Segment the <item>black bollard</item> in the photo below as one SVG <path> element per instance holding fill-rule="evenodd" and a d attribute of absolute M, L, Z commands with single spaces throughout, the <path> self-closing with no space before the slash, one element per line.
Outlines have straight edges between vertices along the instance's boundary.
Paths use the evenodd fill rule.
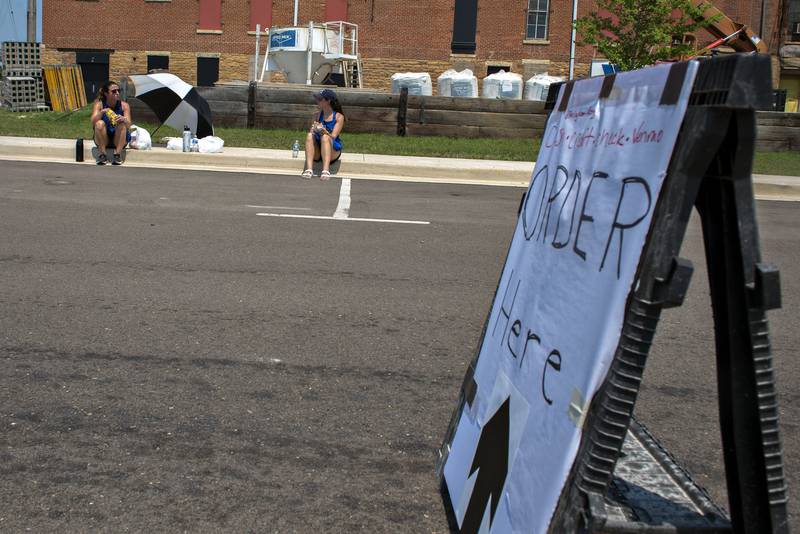
<path fill-rule="evenodd" d="M 83 162 L 84 160 L 84 153 L 83 140 L 84 139 L 80 138 L 76 140 L 76 146 L 75 161 L 78 162 Z"/>

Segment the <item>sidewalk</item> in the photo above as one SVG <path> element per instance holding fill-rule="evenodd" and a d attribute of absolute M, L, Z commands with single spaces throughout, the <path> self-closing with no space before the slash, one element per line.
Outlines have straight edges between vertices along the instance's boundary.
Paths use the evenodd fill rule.
<path fill-rule="evenodd" d="M 349 178 L 421 182 L 526 187 L 533 169 L 533 163 L 504 161 L 479 160 L 344 153 L 336 174 Z M 125 166 L 159 168 L 189 169 L 208 171 L 241 172 L 290 175 L 299 174 L 303 164 L 301 159 L 293 159 L 291 151 L 247 148 L 225 148 L 221 154 L 184 153 L 157 148 L 147 151 L 127 150 Z M 75 140 L 10 137 L 0 136 L 0 160 L 12 160 L 69 163 L 75 163 Z M 760 199 L 800 201 L 800 177 L 760 175 L 754 175 L 755 194 Z M 94 164 L 92 141 L 84 141 L 84 165 Z"/>
<path fill-rule="evenodd" d="M 530 178 L 534 163 L 519 162 L 377 155 L 369 154 L 344 153 L 341 158 L 341 164 L 333 169 L 338 175 L 356 179 L 369 179 L 511 186 L 526 187 Z M 125 166 L 188 169 L 216 171 L 299 175 L 303 166 L 303 152 L 298 159 L 293 159 L 291 151 L 283 150 L 225 147 L 222 153 L 215 154 L 183 153 L 156 147 L 147 151 L 127 150 Z M 0 136 L 0 159 L 61 162 L 75 162 L 75 140 L 10 137 Z M 84 141 L 84 164 L 93 164 L 92 141 Z"/>

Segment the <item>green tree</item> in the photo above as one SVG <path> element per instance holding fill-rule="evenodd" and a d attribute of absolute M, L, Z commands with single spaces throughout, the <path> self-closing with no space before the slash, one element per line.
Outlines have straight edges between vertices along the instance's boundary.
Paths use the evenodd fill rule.
<path fill-rule="evenodd" d="M 703 19 L 702 15 L 709 4 L 696 4 L 690 0 L 597 0 L 597 10 L 575 22 L 582 45 L 596 45 L 600 53 L 622 70 L 631 70 L 650 65 L 659 60 L 675 59 L 692 53 L 693 47 L 682 42 L 682 37 L 708 25 L 715 21 Z"/>

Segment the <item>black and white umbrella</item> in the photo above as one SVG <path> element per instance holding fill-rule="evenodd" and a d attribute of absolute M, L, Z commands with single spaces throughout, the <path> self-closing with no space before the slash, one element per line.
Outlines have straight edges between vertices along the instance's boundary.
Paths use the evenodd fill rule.
<path fill-rule="evenodd" d="M 134 96 L 148 105 L 162 123 L 182 131 L 186 125 L 199 139 L 213 134 L 212 116 L 210 108 L 206 100 L 200 96 L 195 88 L 174 75 L 166 73 L 156 73 L 145 75 L 133 75 L 129 77 L 135 88 Z"/>

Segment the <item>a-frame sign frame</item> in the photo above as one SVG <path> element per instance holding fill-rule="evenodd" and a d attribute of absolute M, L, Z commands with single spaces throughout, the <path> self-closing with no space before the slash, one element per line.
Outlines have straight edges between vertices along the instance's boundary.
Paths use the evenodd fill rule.
<path fill-rule="evenodd" d="M 610 370 L 589 406 L 577 455 L 550 526 L 550 532 L 592 532 L 598 527 L 596 504 L 603 502 L 631 422 L 648 354 L 662 309 L 681 305 L 692 274 L 691 263 L 678 257 L 692 210 L 697 208 L 702 222 L 714 320 L 720 421 L 732 533 L 788 533 L 787 499 L 778 426 L 778 410 L 766 312 L 781 306 L 778 270 L 761 261 L 751 175 L 756 129 L 755 110 L 766 108 L 771 98 L 771 73 L 769 57 L 754 55 L 730 55 L 701 62 L 666 177 L 653 217 L 650 235 L 641 257 L 636 286 L 628 298 L 620 340 Z M 466 373 L 458 404 L 440 452 L 439 468 L 446 509 L 453 520 L 442 469 L 448 455 L 462 409 L 474 396 L 477 353 Z M 569 94 L 570 82 L 551 91 L 550 106 L 560 91 Z"/>

